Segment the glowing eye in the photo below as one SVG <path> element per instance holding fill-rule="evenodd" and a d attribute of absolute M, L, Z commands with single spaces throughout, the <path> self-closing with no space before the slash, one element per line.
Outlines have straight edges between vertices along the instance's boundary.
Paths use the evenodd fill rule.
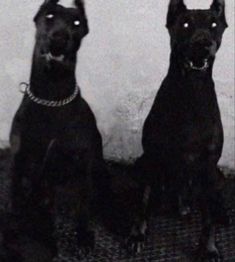
<path fill-rule="evenodd" d="M 214 21 L 211 25 L 212 28 L 216 28 L 217 27 L 217 23 L 215 22 Z"/>
<path fill-rule="evenodd" d="M 46 17 L 48 19 L 53 19 L 54 18 L 54 14 L 47 14 Z"/>
<path fill-rule="evenodd" d="M 189 28 L 189 23 L 185 22 L 183 25 L 184 28 Z"/>
<path fill-rule="evenodd" d="M 79 26 L 80 25 L 80 21 L 79 20 L 75 20 L 74 23 L 75 26 Z"/>

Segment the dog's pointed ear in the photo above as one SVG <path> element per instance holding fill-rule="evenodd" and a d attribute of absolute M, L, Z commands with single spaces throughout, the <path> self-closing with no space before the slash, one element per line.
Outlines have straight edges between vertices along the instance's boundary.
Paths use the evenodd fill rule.
<path fill-rule="evenodd" d="M 226 27 L 228 26 L 226 21 L 225 12 L 225 0 L 213 0 L 212 4 L 211 5 L 211 10 L 213 10 L 216 14 L 222 18 L 225 26 Z"/>
<path fill-rule="evenodd" d="M 60 0 L 44 0 L 44 1 L 41 6 L 38 12 L 35 16 L 34 18 L 34 22 L 36 22 L 41 13 L 43 9 L 49 5 L 55 6 L 59 1 Z"/>
<path fill-rule="evenodd" d="M 85 8 L 84 7 L 85 5 L 83 0 L 74 0 L 74 3 L 77 8 L 82 9 L 80 10 L 85 12 Z"/>
<path fill-rule="evenodd" d="M 74 3 L 75 5 L 78 9 L 82 16 L 81 17 L 84 26 L 83 27 L 83 36 L 87 35 L 89 32 L 89 28 L 87 19 L 86 14 L 85 8 L 85 4 L 83 0 L 74 0 Z"/>
<path fill-rule="evenodd" d="M 213 0 L 212 4 L 211 5 L 211 9 L 217 12 L 219 15 L 223 13 L 221 12 L 224 12 L 225 6 L 225 1 L 223 0 Z"/>
<path fill-rule="evenodd" d="M 51 4 L 56 4 L 60 1 L 58 0 L 45 0 L 44 3 L 44 5 Z"/>
<path fill-rule="evenodd" d="M 187 9 L 186 5 L 185 5 L 183 0 L 170 0 L 168 11 L 167 18 L 167 22 L 166 26 L 167 28 L 171 27 L 178 15 L 186 10 L 188 10 Z"/>
<path fill-rule="evenodd" d="M 82 0 L 74 0 L 74 4 L 77 6 L 80 6 L 80 4 L 84 5 L 84 1 Z"/>

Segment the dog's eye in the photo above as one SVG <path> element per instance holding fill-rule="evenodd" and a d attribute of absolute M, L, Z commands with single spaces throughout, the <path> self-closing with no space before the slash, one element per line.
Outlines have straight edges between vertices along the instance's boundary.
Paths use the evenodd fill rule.
<path fill-rule="evenodd" d="M 183 27 L 187 29 L 188 27 L 189 29 L 189 23 L 187 22 L 186 21 L 183 25 Z"/>
<path fill-rule="evenodd" d="M 216 28 L 217 27 L 217 23 L 215 22 L 214 21 L 211 25 L 212 28 Z"/>
<path fill-rule="evenodd" d="M 79 26 L 80 25 L 80 21 L 78 20 L 74 20 L 74 24 L 75 26 Z"/>
<path fill-rule="evenodd" d="M 46 15 L 46 17 L 48 20 L 52 20 L 54 18 L 54 14 L 50 13 Z"/>

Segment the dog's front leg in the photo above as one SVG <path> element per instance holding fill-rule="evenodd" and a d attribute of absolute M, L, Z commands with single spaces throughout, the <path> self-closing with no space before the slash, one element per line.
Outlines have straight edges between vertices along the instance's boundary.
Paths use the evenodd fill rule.
<path fill-rule="evenodd" d="M 5 246 L 10 253 L 14 251 L 14 247 L 18 248 L 18 240 L 23 236 L 36 240 L 49 248 L 47 240 L 49 240 L 47 233 L 50 227 L 46 218 L 50 219 L 46 211 L 42 209 L 41 187 L 39 181 L 40 169 L 38 164 L 40 159 L 34 154 L 22 149 L 15 154 L 11 169 L 12 182 L 11 187 L 11 210 L 4 232 L 4 237 L 3 241 Z"/>
<path fill-rule="evenodd" d="M 11 191 L 12 211 L 15 214 L 22 215 L 22 211 L 24 213 L 33 207 L 34 209 L 33 203 L 31 206 L 32 199 L 31 197 L 33 192 L 37 189 L 33 187 L 38 185 L 37 180 L 39 174 L 38 161 L 36 157 L 30 153 L 26 153 L 23 149 L 15 155 L 13 161 L 11 169 L 12 177 Z"/>
<path fill-rule="evenodd" d="M 204 203 L 204 205 L 202 211 L 202 229 L 198 257 L 199 255 L 199 260 L 195 260 L 198 261 L 209 259 L 209 261 L 213 262 L 217 262 L 222 261 L 218 248 L 216 247 L 215 236 L 215 223 L 213 220 L 212 215 L 209 209 L 208 203 Z"/>
<path fill-rule="evenodd" d="M 93 193 L 92 172 L 92 165 L 93 161 L 89 158 L 85 158 L 85 161 L 81 161 L 81 156 L 79 153 L 79 156 L 75 158 L 78 175 L 77 173 L 78 179 L 73 185 L 74 189 L 77 193 L 77 200 L 72 206 L 75 221 L 76 225 L 76 233 L 77 241 L 79 252 L 79 257 L 81 258 L 91 253 L 95 246 L 95 236 L 94 232 L 90 229 L 90 217 L 91 201 Z"/>
<path fill-rule="evenodd" d="M 77 218 L 77 222 L 76 223 L 77 225 L 76 230 L 76 234 L 79 251 L 79 257 L 81 258 L 87 255 L 92 252 L 95 246 L 95 236 L 94 232 L 90 229 L 90 224 L 89 226 L 90 220 L 90 212 L 89 210 L 90 206 L 90 202 L 91 201 L 80 198 L 80 201 L 79 208 L 76 209 L 75 214 L 75 218 Z"/>
<path fill-rule="evenodd" d="M 145 185 L 147 186 L 144 186 L 143 190 L 140 196 L 138 207 L 138 211 L 136 213 L 133 225 L 131 229 L 130 235 L 128 239 L 127 240 L 127 246 L 129 251 L 132 252 L 136 253 L 140 253 L 144 247 L 144 244 L 148 227 L 148 216 L 149 204 L 151 193 L 151 186 L 149 185 Z"/>
<path fill-rule="evenodd" d="M 216 224 L 222 220 L 226 221 L 227 215 L 227 211 L 226 211 L 221 189 L 218 169 L 215 167 L 211 167 L 208 171 L 204 180 L 204 186 L 202 186 L 201 202 L 202 220 L 202 232 L 200 242 L 200 259 L 209 259 L 209 261 L 216 262 L 223 261 L 223 260 L 216 245 L 216 241 L 215 236 L 216 232 Z"/>

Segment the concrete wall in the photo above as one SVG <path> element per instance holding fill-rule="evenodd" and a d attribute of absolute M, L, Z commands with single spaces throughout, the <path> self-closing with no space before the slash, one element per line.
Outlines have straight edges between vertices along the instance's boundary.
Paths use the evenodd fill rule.
<path fill-rule="evenodd" d="M 169 51 L 169 39 L 165 24 L 168 0 L 86 0 L 86 4 L 90 27 L 90 33 L 84 41 L 79 56 L 77 72 L 78 82 L 81 87 L 83 95 L 91 105 L 97 117 L 98 123 L 103 136 L 105 153 L 107 158 L 123 160 L 130 160 L 141 154 L 141 129 L 145 118 L 148 113 L 160 83 L 167 72 Z M 30 63 L 34 37 L 34 26 L 32 20 L 33 16 L 42 0 L 8 0 L 0 3 L 0 22 L 1 26 L 0 35 L 1 42 L 0 49 L 0 141 L 8 140 L 9 127 L 14 114 L 22 97 L 18 90 L 18 84 L 22 81 L 28 81 L 30 70 Z M 234 168 L 234 26 L 234 0 L 227 0 L 227 16 L 229 27 L 224 36 L 223 44 L 218 54 L 214 70 L 214 77 L 225 130 L 225 144 L 221 164 L 229 166 Z M 189 8 L 208 8 L 211 0 L 186 0 Z M 61 3 L 70 4 L 71 0 L 65 0 Z"/>

